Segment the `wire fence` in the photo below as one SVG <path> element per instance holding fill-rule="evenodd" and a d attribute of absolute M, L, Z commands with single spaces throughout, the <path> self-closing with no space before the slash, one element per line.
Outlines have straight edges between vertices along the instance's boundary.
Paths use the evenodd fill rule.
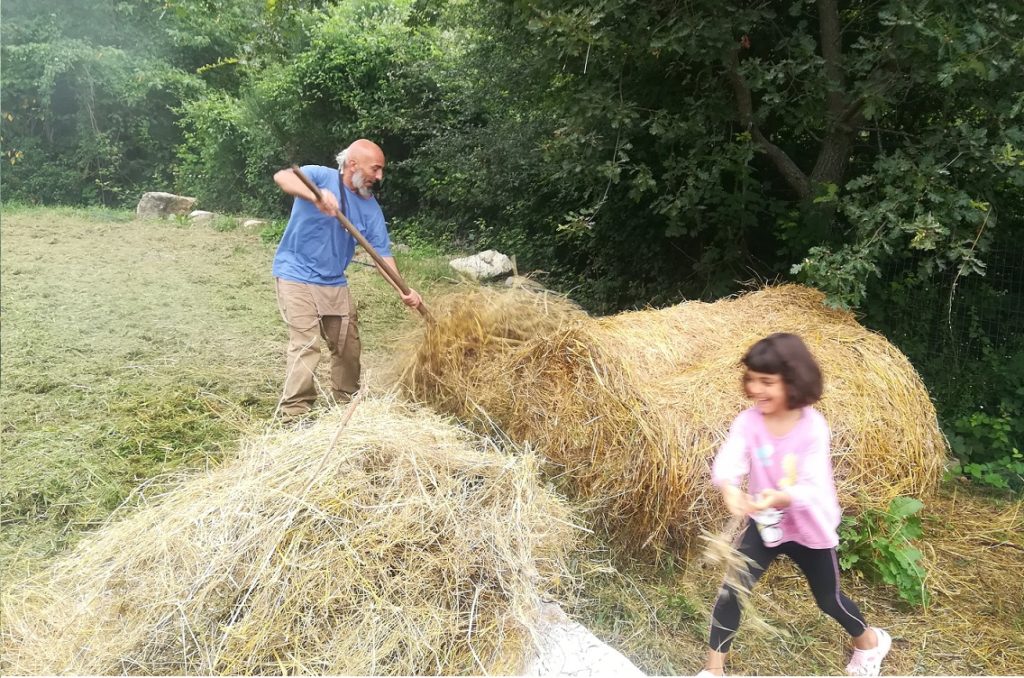
<path fill-rule="evenodd" d="M 955 270 L 920 281 L 913 263 L 901 263 L 885 271 L 864 318 L 865 324 L 882 332 L 910 358 L 935 396 L 940 398 L 966 397 L 984 401 L 985 371 L 998 375 L 1001 365 L 1006 369 L 1024 370 L 1024 244 L 1016 243 L 996 248 L 985 254 L 986 275 L 958 275 Z"/>

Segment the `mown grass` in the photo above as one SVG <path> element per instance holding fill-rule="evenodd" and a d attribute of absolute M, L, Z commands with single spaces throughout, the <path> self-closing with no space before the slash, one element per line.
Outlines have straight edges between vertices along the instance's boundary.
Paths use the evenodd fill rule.
<path fill-rule="evenodd" d="M 275 245 L 241 229 L 225 228 L 223 222 L 197 227 L 182 221 L 141 222 L 128 211 L 6 206 L 2 222 L 0 317 L 2 321 L 2 373 L 0 377 L 2 472 L 0 479 L 0 567 L 9 574 L 34 568 L 96 526 L 141 483 L 170 470 L 215 464 L 234 450 L 241 435 L 270 424 L 284 367 L 285 330 L 277 310 L 270 268 Z M 352 286 L 359 301 L 367 363 L 373 363 L 373 349 L 390 341 L 396 325 L 410 315 L 373 269 L 353 265 Z M 438 275 L 435 258 L 411 253 L 399 256 L 399 266 L 414 285 Z"/>

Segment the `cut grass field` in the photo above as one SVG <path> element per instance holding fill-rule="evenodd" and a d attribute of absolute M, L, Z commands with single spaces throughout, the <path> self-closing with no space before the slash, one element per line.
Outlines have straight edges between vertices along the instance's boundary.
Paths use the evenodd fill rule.
<path fill-rule="evenodd" d="M 129 211 L 8 208 L 3 213 L 0 256 L 2 276 L 2 477 L 0 481 L 0 568 L 9 574 L 29 569 L 64 548 L 101 521 L 142 482 L 173 469 L 217 463 L 245 433 L 269 424 L 276 406 L 284 364 L 285 329 L 277 310 L 270 268 L 274 249 L 255 233 L 168 222 L 138 222 Z M 371 378 L 375 355 L 385 355 L 394 327 L 410 314 L 372 268 L 354 264 L 349 271 L 361 311 L 361 329 Z M 399 266 L 415 287 L 444 270 L 434 257 L 411 254 L 398 257 Z"/>
<path fill-rule="evenodd" d="M 0 319 L 2 323 L 0 506 L 0 569 L 7 587 L 22 573 L 40 568 L 95 527 L 139 486 L 169 471 L 215 464 L 235 453 L 241 437 L 271 425 L 284 365 L 285 328 L 277 313 L 270 268 L 274 248 L 251 231 L 174 222 L 139 222 L 129 212 L 6 207 L 0 234 Z M 951 485 L 925 507 L 925 548 L 934 603 L 926 610 L 908 608 L 892 589 L 844 576 L 844 586 L 872 622 L 892 630 L 896 643 L 886 671 L 904 674 L 1024 674 L 1024 544 L 1021 503 L 985 497 Z M 642 563 L 609 565 L 601 544 L 594 541 L 591 552 L 580 554 L 569 606 L 575 617 L 651 674 L 693 674 L 701 667 L 708 612 L 721 573 L 685 559 L 667 560 L 658 568 Z M 735 672 L 800 675 L 841 672 L 846 644 L 838 627 L 819 613 L 791 565 L 779 562 L 753 597 L 763 619 L 785 634 L 778 637 L 751 629 L 738 637 L 732 667 Z M 359 303 L 368 382 L 386 368 L 403 321 L 417 322 L 371 267 L 353 265 L 349 271 Z M 428 300 L 448 286 L 446 260 L 429 253 L 413 252 L 397 256 L 401 271 Z"/>

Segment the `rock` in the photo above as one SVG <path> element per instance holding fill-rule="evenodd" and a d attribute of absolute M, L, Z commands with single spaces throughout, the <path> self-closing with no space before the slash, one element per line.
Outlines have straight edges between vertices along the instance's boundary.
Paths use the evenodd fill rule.
<path fill-rule="evenodd" d="M 604 643 L 583 626 L 573 621 L 555 603 L 544 603 L 541 607 L 538 628 L 539 640 L 535 655 L 529 659 L 521 676 L 573 676 L 577 677 L 598 676 L 637 677 L 646 675 L 623 655 Z"/>
<path fill-rule="evenodd" d="M 405 244 L 401 243 L 391 242 L 391 250 L 393 254 L 398 253 L 407 253 L 411 251 L 411 247 Z"/>
<path fill-rule="evenodd" d="M 487 250 L 472 256 L 457 259 L 450 261 L 450 266 L 457 271 L 477 280 L 490 280 L 507 275 L 513 271 L 513 266 L 509 257 L 494 250 Z"/>
<path fill-rule="evenodd" d="M 160 218 L 175 215 L 184 215 L 189 213 L 196 201 L 197 198 L 181 196 L 164 192 L 145 192 L 137 205 L 137 218 Z"/>
<path fill-rule="evenodd" d="M 243 228 L 261 228 L 269 224 L 269 221 L 265 220 L 257 219 L 245 219 L 240 221 Z"/>
<path fill-rule="evenodd" d="M 195 224 L 203 224 L 211 222 L 217 215 L 212 212 L 200 210 L 195 210 L 189 213 L 188 217 L 191 222 Z"/>

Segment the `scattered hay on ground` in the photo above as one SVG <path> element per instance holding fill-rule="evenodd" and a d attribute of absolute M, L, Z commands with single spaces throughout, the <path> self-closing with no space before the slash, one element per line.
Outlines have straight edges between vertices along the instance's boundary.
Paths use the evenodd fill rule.
<path fill-rule="evenodd" d="M 331 442 L 343 420 L 340 412 L 327 413 L 306 430 L 289 430 L 250 441 L 236 461 L 187 481 L 128 515 L 117 517 L 41 574 L 6 591 L 3 602 L 3 672 L 19 674 L 471 674 L 516 672 L 530 653 L 540 597 L 561 573 L 576 534 L 566 504 L 536 483 L 536 457 L 528 453 L 509 455 L 433 414 L 382 398 L 361 402 L 331 450 Z"/>
<path fill-rule="evenodd" d="M 720 511 L 709 481 L 709 465 L 733 418 L 747 405 L 740 388 L 740 356 L 754 341 L 776 331 L 801 334 L 819 360 L 826 376 L 826 391 L 820 407 L 833 429 L 833 455 L 842 505 L 884 507 L 894 496 L 927 494 L 937 483 L 946 449 L 928 393 L 908 360 L 884 338 L 861 327 L 851 314 L 827 308 L 819 291 L 787 284 L 712 303 L 688 302 L 664 309 L 637 311 L 592 320 L 561 297 L 518 290 L 506 292 L 480 288 L 454 295 L 438 307 L 437 322 L 406 343 L 401 380 L 414 397 L 467 420 L 497 425 L 514 440 L 530 442 L 564 473 L 575 496 L 598 504 L 601 518 L 632 545 L 663 544 L 671 535 L 693 537 Z"/>
<path fill-rule="evenodd" d="M 895 643 L 883 666 L 884 675 L 1024 675 L 1024 579 L 1024 502 L 992 500 L 945 487 L 930 498 L 922 512 L 924 535 L 920 541 L 932 603 L 926 608 L 911 606 L 901 600 L 896 589 L 844 572 L 841 579 L 843 592 L 856 602 L 869 623 L 889 630 Z M 587 593 L 570 612 L 651 675 L 694 674 L 701 668 L 707 646 L 710 611 L 725 571 L 721 565 L 692 560 L 676 561 L 673 569 L 636 563 L 614 574 L 587 571 Z M 738 675 L 841 675 L 849 656 L 850 640 L 841 627 L 818 609 L 803 575 L 788 558 L 779 558 L 753 590 L 729 659 L 728 673 Z M 765 623 L 748 623 L 757 616 Z"/>

